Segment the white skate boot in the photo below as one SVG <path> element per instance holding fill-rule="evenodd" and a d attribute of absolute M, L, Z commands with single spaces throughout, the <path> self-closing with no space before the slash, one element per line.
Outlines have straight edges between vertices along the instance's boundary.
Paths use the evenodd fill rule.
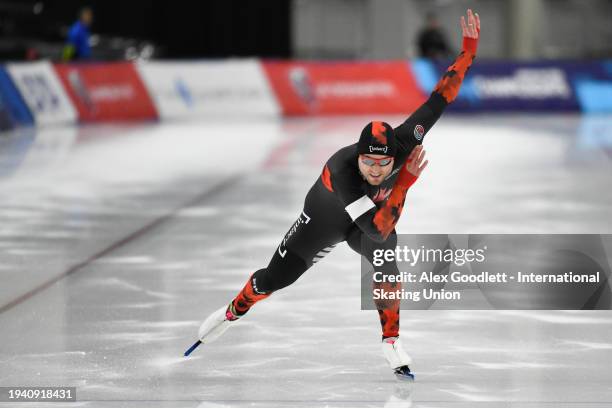
<path fill-rule="evenodd" d="M 237 320 L 239 318 L 232 311 L 231 304 L 229 307 L 225 306 L 212 313 L 201 325 L 198 332 L 198 336 L 201 342 L 207 344 L 213 342 L 219 337 L 228 329 L 232 322 Z"/>
<path fill-rule="evenodd" d="M 382 347 L 383 353 L 394 373 L 398 378 L 403 379 L 414 380 L 414 376 L 411 372 L 409 366 L 412 362 L 411 357 L 404 351 L 399 337 L 390 337 L 384 339 L 382 342 Z"/>
<path fill-rule="evenodd" d="M 200 344 L 205 343 L 207 344 L 212 342 L 222 335 L 229 327 L 232 323 L 240 318 L 233 311 L 231 304 L 228 306 L 224 306 L 211 314 L 202 324 L 199 329 L 198 334 L 199 340 L 190 347 L 184 354 L 185 357 L 189 356 Z"/>

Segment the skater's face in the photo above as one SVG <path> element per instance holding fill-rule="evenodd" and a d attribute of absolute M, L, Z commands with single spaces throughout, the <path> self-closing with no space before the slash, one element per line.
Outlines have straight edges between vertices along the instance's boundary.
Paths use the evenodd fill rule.
<path fill-rule="evenodd" d="M 378 185 L 382 183 L 392 170 L 394 161 L 393 157 L 375 154 L 367 155 L 359 155 L 358 162 L 359 170 L 368 183 L 372 185 Z"/>

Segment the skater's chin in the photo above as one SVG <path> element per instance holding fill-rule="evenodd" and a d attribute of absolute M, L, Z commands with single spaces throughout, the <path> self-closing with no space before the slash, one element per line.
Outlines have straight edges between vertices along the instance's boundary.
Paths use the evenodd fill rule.
<path fill-rule="evenodd" d="M 368 183 L 371 185 L 380 185 L 384 180 L 384 179 L 383 175 L 375 176 L 370 175 L 367 179 Z"/>

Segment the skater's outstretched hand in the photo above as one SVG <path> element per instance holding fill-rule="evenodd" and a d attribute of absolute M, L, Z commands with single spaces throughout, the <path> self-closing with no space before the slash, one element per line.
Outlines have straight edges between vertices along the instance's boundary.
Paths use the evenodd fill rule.
<path fill-rule="evenodd" d="M 428 163 L 428 160 L 424 160 L 425 156 L 425 151 L 422 145 L 417 145 L 412 151 L 408 157 L 407 162 L 405 166 L 407 171 L 416 177 L 419 177 L 421 173 L 426 167 Z"/>
<path fill-rule="evenodd" d="M 473 13 L 471 9 L 467 9 L 467 24 L 464 16 L 461 16 L 461 24 L 463 40 L 463 50 L 472 53 L 470 54 L 476 55 L 477 48 L 480 31 L 480 19 L 478 13 Z"/>
<path fill-rule="evenodd" d="M 463 37 L 473 38 L 476 39 L 479 37 L 480 29 L 480 19 L 478 13 L 473 13 L 471 9 L 468 9 L 467 12 L 468 19 L 467 20 L 467 26 L 466 23 L 465 16 L 461 16 L 461 21 L 462 33 Z"/>

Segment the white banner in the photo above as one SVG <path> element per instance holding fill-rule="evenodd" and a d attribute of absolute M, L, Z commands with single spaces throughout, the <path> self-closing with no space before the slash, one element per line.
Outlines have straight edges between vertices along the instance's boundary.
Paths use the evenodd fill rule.
<path fill-rule="evenodd" d="M 19 63 L 7 64 L 6 68 L 33 115 L 37 125 L 61 124 L 70 124 L 76 122 L 77 118 L 77 113 L 60 82 L 50 62 L 36 62 L 34 63 Z"/>
<path fill-rule="evenodd" d="M 280 111 L 260 63 L 256 60 L 240 61 L 178 62 L 145 62 L 137 64 L 137 68 L 156 106 L 161 118 L 176 118 L 209 116 L 237 116 L 244 115 L 273 116 L 278 115 Z"/>

